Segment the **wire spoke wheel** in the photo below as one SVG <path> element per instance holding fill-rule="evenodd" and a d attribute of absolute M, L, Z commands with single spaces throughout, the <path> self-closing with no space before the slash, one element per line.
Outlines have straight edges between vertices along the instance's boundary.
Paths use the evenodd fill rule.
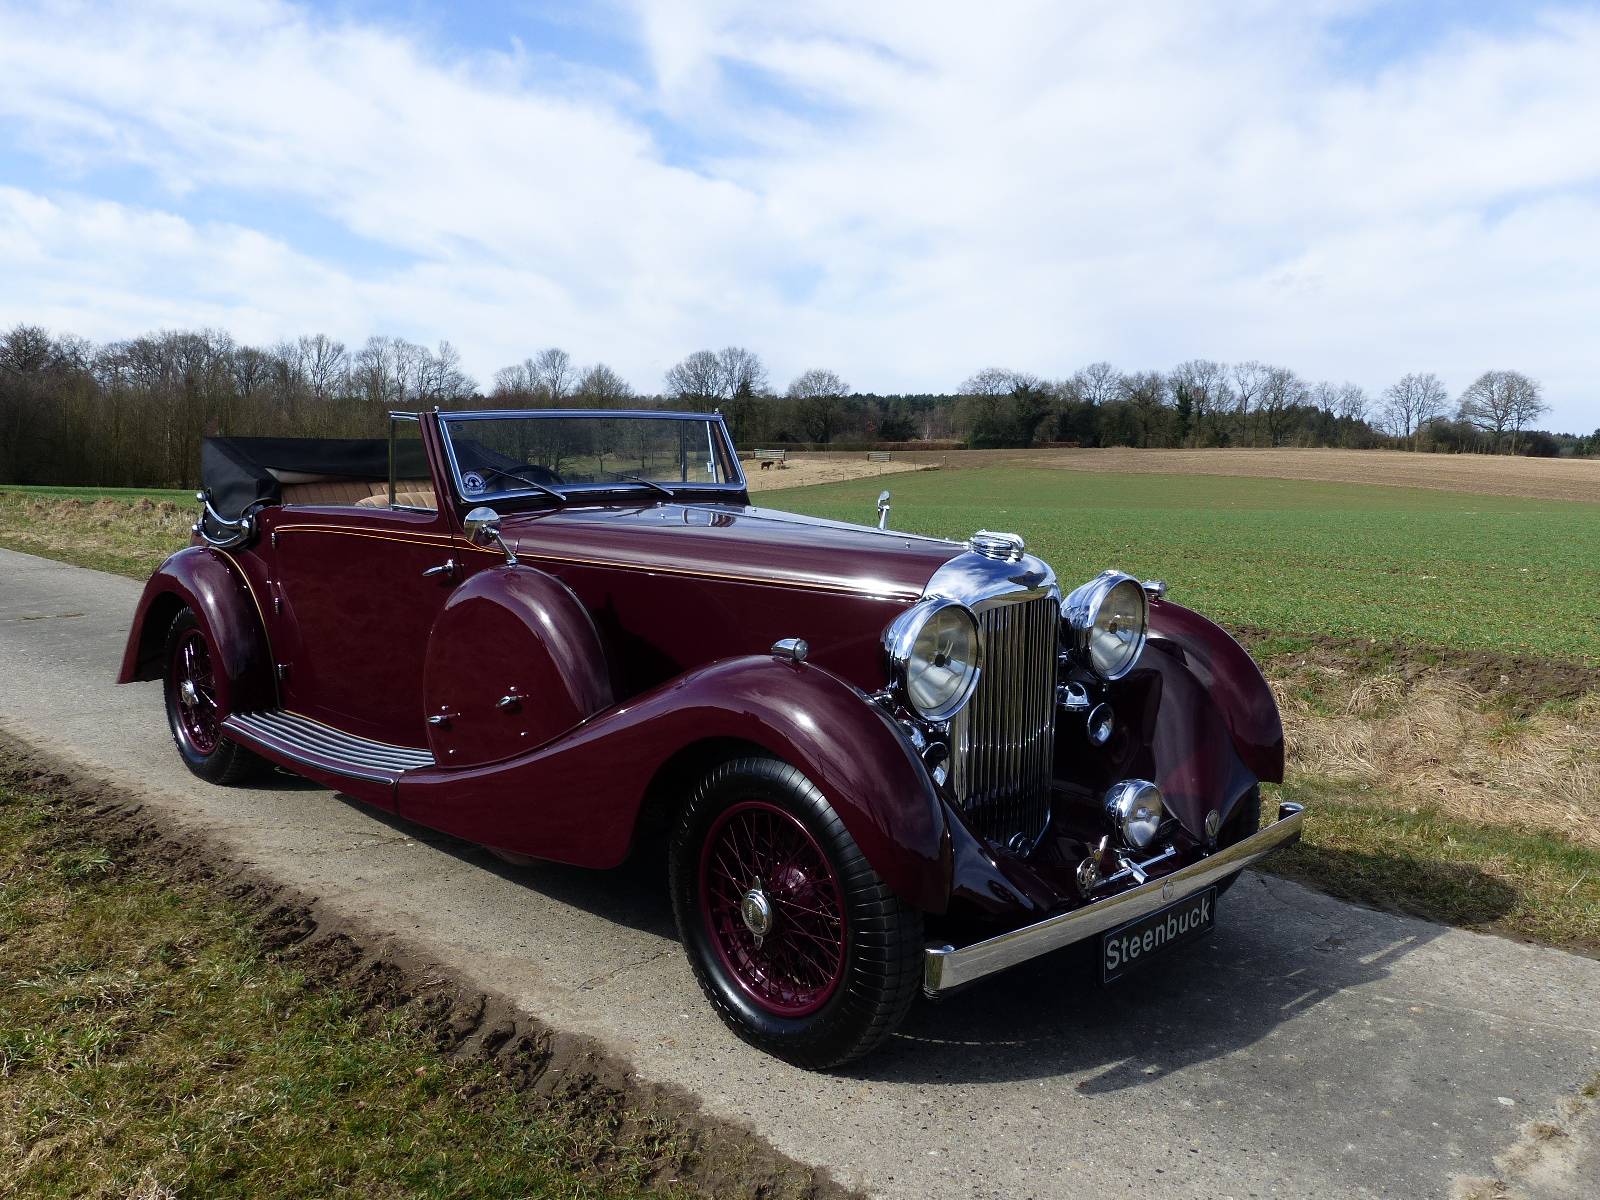
<path fill-rule="evenodd" d="M 176 731 L 196 754 L 204 756 L 216 752 L 221 738 L 220 718 L 216 696 L 216 684 L 210 651 L 204 636 L 197 627 L 183 631 L 169 662 L 169 682 L 176 705 Z"/>
<path fill-rule="evenodd" d="M 841 882 L 819 843 L 796 816 L 769 802 L 754 799 L 737 802 L 721 813 L 703 841 L 700 865 L 701 917 L 720 960 L 742 989 L 766 1010 L 783 1017 L 802 1017 L 819 1011 L 836 992 L 845 974 L 849 944 Z"/>
<path fill-rule="evenodd" d="M 708 770 L 682 806 L 668 848 L 669 885 L 678 929 L 696 978 L 719 1017 L 744 1040 L 800 1066 L 826 1070 L 869 1053 L 898 1027 L 920 989 L 923 942 L 922 913 L 902 902 L 878 875 L 825 795 L 796 767 L 763 755 L 726 760 Z"/>

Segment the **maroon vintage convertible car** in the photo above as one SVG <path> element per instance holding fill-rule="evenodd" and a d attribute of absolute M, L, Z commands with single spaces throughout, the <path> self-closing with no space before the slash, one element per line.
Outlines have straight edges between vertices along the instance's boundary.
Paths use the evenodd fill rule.
<path fill-rule="evenodd" d="M 716 1011 L 749 1042 L 808 1067 L 829 1067 L 867 1052 L 897 1027 L 918 991 L 934 996 L 1068 944 L 1095 939 L 1107 981 L 1213 928 L 1217 898 L 1245 865 L 1300 835 L 1301 809 L 1288 803 L 1262 828 L 1259 783 L 1283 778 L 1283 737 L 1275 701 L 1251 658 L 1216 625 L 1165 598 L 1163 585 L 1109 571 L 1062 596 L 1052 571 L 1010 533 L 978 532 L 963 544 L 888 530 L 885 492 L 876 529 L 755 508 L 720 416 L 677 412 L 434 412 L 392 414 L 388 440 L 207 439 L 195 544 L 165 561 L 145 587 L 119 679 L 163 679 L 170 725 L 181 757 L 199 777 L 230 784 L 270 761 L 418 823 L 517 855 L 606 869 L 635 853 L 666 855 L 675 915 L 692 968 Z"/>

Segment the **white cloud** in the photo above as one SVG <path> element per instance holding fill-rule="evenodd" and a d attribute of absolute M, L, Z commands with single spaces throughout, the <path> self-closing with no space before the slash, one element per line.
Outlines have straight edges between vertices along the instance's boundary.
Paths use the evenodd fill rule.
<path fill-rule="evenodd" d="M 100 337 L 163 325 L 215 324 L 256 340 L 320 328 L 353 341 L 377 330 L 456 340 L 479 377 L 545 343 L 612 362 L 646 390 L 687 350 L 738 340 L 763 352 L 779 380 L 810 365 L 831 364 L 861 388 L 945 388 L 994 361 L 1055 375 L 1102 356 L 1127 367 L 1168 365 L 1190 355 L 1263 358 L 1378 389 L 1402 371 L 1437 369 L 1456 390 L 1488 366 L 1514 366 L 1543 378 L 1560 426 L 1600 425 L 1591 379 L 1600 254 L 1600 16 L 1555 10 L 1510 33 L 1457 31 L 1386 65 L 1340 57 L 1334 21 L 1385 21 L 1383 9 L 1365 3 L 1099 6 L 878 4 L 805 7 L 647 0 L 610 18 L 642 44 L 651 73 L 639 80 L 584 67 L 558 73 L 527 29 L 501 53 L 440 50 L 407 29 L 329 20 L 274 2 L 0 11 L 0 152 L 48 164 L 0 193 L 0 322 L 26 318 Z M 367 255 L 275 224 L 273 208 L 305 212 L 386 252 Z M 126 191 L 130 174 L 157 185 Z"/>

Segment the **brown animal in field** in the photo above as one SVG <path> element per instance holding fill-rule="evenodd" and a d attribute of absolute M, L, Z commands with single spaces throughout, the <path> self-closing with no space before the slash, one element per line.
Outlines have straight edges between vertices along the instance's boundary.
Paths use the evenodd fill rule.
<path fill-rule="evenodd" d="M 760 465 L 760 469 L 764 471 L 771 469 L 774 465 L 773 460 L 763 460 Z"/>

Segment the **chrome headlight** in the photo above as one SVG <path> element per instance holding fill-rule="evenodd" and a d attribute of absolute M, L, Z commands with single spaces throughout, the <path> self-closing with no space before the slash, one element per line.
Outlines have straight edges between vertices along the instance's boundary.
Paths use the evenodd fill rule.
<path fill-rule="evenodd" d="M 1106 812 L 1124 844 L 1132 848 L 1141 849 L 1148 847 L 1154 839 L 1165 816 L 1164 802 L 1161 791 L 1154 783 L 1145 780 L 1133 779 L 1116 784 L 1107 794 L 1105 801 Z"/>
<path fill-rule="evenodd" d="M 1071 630 L 1073 644 L 1081 661 L 1103 679 L 1116 680 L 1127 674 L 1137 662 L 1147 639 L 1148 623 L 1148 597 L 1142 585 L 1130 576 L 1116 571 L 1107 571 L 1070 593 L 1062 602 L 1062 617 Z"/>
<path fill-rule="evenodd" d="M 886 630 L 884 642 L 892 678 L 911 708 L 927 721 L 945 721 L 959 711 L 970 697 L 978 681 L 980 669 L 980 647 L 976 620 L 965 606 L 953 600 L 932 598 L 919 602 L 896 618 Z"/>

